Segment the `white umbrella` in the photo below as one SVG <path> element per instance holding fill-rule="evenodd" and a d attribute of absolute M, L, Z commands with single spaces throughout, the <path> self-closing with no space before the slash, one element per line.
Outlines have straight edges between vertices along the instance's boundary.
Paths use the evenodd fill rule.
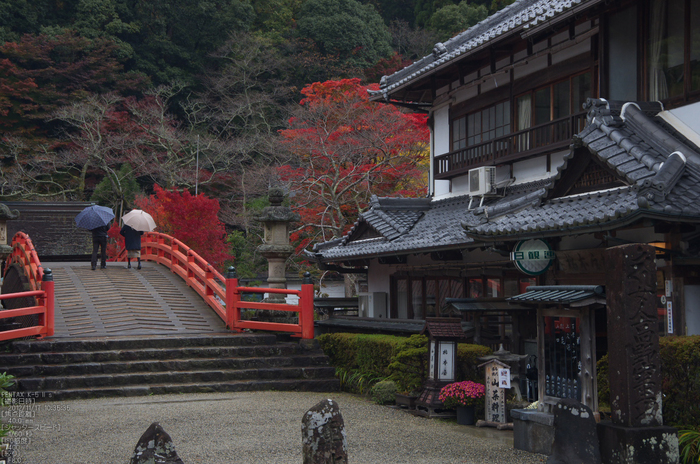
<path fill-rule="evenodd" d="M 148 232 L 153 231 L 156 227 L 155 222 L 151 215 L 147 213 L 142 210 L 134 209 L 122 217 L 123 223 L 129 226 L 138 231 L 143 231 Z"/>

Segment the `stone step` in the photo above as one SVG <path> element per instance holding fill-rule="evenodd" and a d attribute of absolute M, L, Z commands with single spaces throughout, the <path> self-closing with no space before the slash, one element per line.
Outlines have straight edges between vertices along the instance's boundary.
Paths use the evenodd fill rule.
<path fill-rule="evenodd" d="M 327 365 L 327 358 L 324 354 L 292 355 L 296 353 L 289 353 L 283 356 L 250 356 L 244 357 L 236 356 L 209 358 L 174 357 L 166 359 L 121 360 L 104 362 L 94 361 L 60 364 L 35 364 L 15 366 L 7 365 L 7 372 L 18 377 L 56 376 L 138 373 L 149 372 L 180 371 L 214 369 L 254 369 L 278 367 L 319 366 Z M 135 354 L 129 351 L 128 355 Z"/>
<path fill-rule="evenodd" d="M 21 391 L 37 392 L 59 390 L 117 386 L 132 386 L 141 385 L 146 386 L 162 384 L 217 383 L 222 383 L 234 381 L 259 379 L 264 380 L 287 379 L 317 379 L 334 376 L 335 368 L 328 366 L 312 366 L 310 367 L 288 367 L 253 369 L 227 369 L 153 372 L 118 374 L 107 374 L 43 377 L 23 377 L 17 379 L 18 386 Z"/>
<path fill-rule="evenodd" d="M 39 365 L 83 363 L 100 363 L 114 361 L 167 360 L 182 358 L 219 358 L 242 357 L 289 356 L 299 353 L 299 343 L 279 343 L 268 345 L 234 346 L 208 346 L 173 348 L 147 348 L 98 351 L 33 352 L 18 354 L 0 354 L 0 366 L 10 367 Z"/>
<path fill-rule="evenodd" d="M 63 339 L 59 338 L 55 339 L 20 341 L 14 342 L 12 346 L 15 353 L 36 353 L 55 352 L 90 351 L 131 350 L 141 348 L 175 348 L 205 346 L 234 346 L 269 345 L 277 343 L 277 337 L 273 334 L 243 333 L 241 334 L 218 334 L 151 336 L 77 338 Z"/>
<path fill-rule="evenodd" d="M 211 382 L 160 384 L 114 387 L 114 386 L 85 389 L 73 389 L 47 390 L 40 392 L 40 396 L 33 398 L 40 402 L 49 401 L 111 397 L 144 396 L 164 394 L 183 393 L 202 393 L 273 390 L 286 391 L 302 391 L 325 392 L 337 391 L 340 383 L 334 377 L 324 379 L 264 379 L 218 382 Z"/>
<path fill-rule="evenodd" d="M 127 396 L 183 392 L 234 391 L 266 389 L 321 391 L 337 391 L 339 387 L 334 368 L 328 365 L 328 360 L 314 340 L 289 341 L 290 337 L 271 334 L 247 334 L 206 334 L 171 336 L 144 336 L 24 341 L 13 342 L 11 351 L 0 355 L 0 365 L 4 371 L 16 376 L 17 385 L 13 388 L 18 394 L 33 395 L 38 401 L 113 396 Z"/>

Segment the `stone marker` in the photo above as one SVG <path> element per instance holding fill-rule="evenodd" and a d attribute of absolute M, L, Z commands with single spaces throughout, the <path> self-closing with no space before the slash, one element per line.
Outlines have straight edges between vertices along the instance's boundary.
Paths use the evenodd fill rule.
<path fill-rule="evenodd" d="M 184 464 L 177 454 L 173 443 L 170 437 L 158 423 L 154 421 L 140 438 L 136 446 L 130 462 L 130 464 Z"/>
<path fill-rule="evenodd" d="M 601 464 L 601 456 L 599 447 L 596 422 L 591 409 L 575 399 L 566 398 L 559 401 L 554 410 L 554 435 L 553 452 L 547 460 L 547 464 Z"/>
<path fill-rule="evenodd" d="M 601 455 L 605 464 L 674 464 L 678 462 L 678 437 L 674 428 L 663 425 L 662 404 L 662 382 L 656 301 L 656 251 L 651 245 L 634 244 L 614 247 L 606 250 L 606 289 L 608 334 L 615 334 L 608 337 L 609 375 L 612 421 L 602 421 L 599 425 Z"/>
<path fill-rule="evenodd" d="M 303 464 L 347 464 L 347 443 L 344 422 L 337 403 L 329 398 L 320 402 L 306 412 L 302 420 Z"/>

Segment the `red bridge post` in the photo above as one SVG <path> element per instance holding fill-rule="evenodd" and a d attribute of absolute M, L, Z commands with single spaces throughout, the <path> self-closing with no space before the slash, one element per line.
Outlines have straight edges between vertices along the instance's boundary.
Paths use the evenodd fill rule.
<path fill-rule="evenodd" d="M 44 324 L 46 328 L 46 336 L 50 337 L 54 335 L 54 285 L 55 283 L 51 269 L 45 269 L 42 276 L 41 288 L 45 293 L 43 305 L 45 306 Z"/>
<path fill-rule="evenodd" d="M 240 300 L 240 295 L 237 290 L 238 286 L 238 281 L 236 272 L 234 267 L 230 266 L 226 273 L 226 324 L 230 330 L 238 330 L 236 326 L 240 318 L 240 309 L 237 305 Z"/>
<path fill-rule="evenodd" d="M 300 308 L 299 320 L 301 328 L 301 339 L 314 339 L 314 286 L 309 272 L 306 272 L 301 286 L 300 303 L 299 302 Z"/>

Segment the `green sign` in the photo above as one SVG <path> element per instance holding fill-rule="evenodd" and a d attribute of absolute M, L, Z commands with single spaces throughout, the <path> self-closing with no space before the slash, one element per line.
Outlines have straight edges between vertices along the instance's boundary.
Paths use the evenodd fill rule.
<path fill-rule="evenodd" d="M 510 256 L 516 267 L 522 272 L 532 276 L 539 275 L 545 272 L 551 264 L 555 257 L 555 253 L 546 241 L 539 239 L 534 239 L 518 242 Z"/>

